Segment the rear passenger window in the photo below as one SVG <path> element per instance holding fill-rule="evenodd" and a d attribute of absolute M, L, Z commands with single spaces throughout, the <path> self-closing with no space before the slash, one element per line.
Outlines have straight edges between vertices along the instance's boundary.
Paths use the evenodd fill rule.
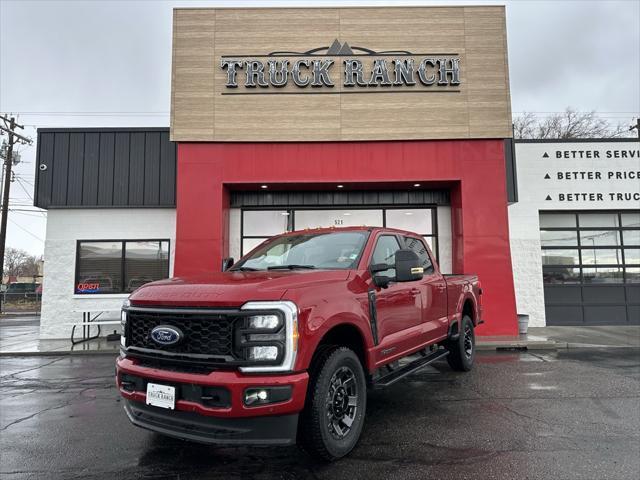
<path fill-rule="evenodd" d="M 401 248 L 395 236 L 389 235 L 384 235 L 378 238 L 372 257 L 371 264 L 386 264 L 391 267 L 395 267 L 395 253 Z M 383 271 L 376 274 L 382 276 L 395 277 L 395 268 L 390 268 L 389 270 Z"/>
<path fill-rule="evenodd" d="M 428 253 L 427 248 L 422 240 L 416 238 L 410 237 L 403 237 L 405 244 L 405 248 L 409 249 L 415 252 L 418 256 L 420 260 L 420 264 L 424 269 L 425 273 L 429 273 L 433 272 L 433 266 Z"/>

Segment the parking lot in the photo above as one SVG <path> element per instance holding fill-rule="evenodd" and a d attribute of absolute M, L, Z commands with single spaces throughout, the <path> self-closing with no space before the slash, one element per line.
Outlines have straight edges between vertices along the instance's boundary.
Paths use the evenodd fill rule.
<path fill-rule="evenodd" d="M 112 356 L 0 357 L 2 379 L 0 449 L 2 478 L 103 478 L 116 479 L 155 478 L 159 479 L 222 478 L 288 479 L 297 478 L 331 479 L 378 478 L 595 478 L 636 479 L 640 473 L 640 349 L 612 348 L 539 353 L 513 352 L 479 353 L 477 367 L 469 374 L 452 373 L 445 362 L 428 368 L 386 390 L 371 392 L 369 398 L 367 423 L 360 443 L 348 458 L 329 465 L 319 464 L 294 448 L 215 448 L 167 438 L 130 426 L 114 385 Z"/>

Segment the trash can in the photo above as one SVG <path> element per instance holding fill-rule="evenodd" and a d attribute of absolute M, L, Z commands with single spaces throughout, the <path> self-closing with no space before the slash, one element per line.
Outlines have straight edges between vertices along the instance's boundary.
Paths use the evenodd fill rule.
<path fill-rule="evenodd" d="M 524 335 L 526 335 L 528 330 L 529 320 L 529 315 L 525 314 L 519 314 L 517 315 L 518 319 L 518 324 L 519 334 Z"/>

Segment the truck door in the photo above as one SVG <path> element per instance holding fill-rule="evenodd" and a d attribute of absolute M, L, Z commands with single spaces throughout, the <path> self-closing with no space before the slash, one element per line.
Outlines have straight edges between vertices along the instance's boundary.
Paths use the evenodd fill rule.
<path fill-rule="evenodd" d="M 410 348 L 416 344 L 422 328 L 422 290 L 419 282 L 390 283 L 388 287 L 383 289 L 376 287 L 372 280 L 371 289 L 375 292 L 376 317 L 378 336 L 378 345 L 379 359 L 399 353 Z M 394 234 L 381 234 L 377 239 L 370 262 L 370 264 L 377 264 L 384 263 L 392 267 L 387 270 L 377 274 L 391 277 L 395 277 L 395 254 L 400 248 L 401 238 Z"/>
<path fill-rule="evenodd" d="M 423 279 L 417 282 L 421 292 L 422 302 L 422 312 L 423 332 L 425 336 L 425 341 L 429 341 L 446 336 L 448 332 L 447 305 L 447 287 L 445 279 L 435 267 L 423 239 L 410 236 L 403 236 L 404 247 L 413 250 L 418 256 L 424 269 L 424 274 Z"/>

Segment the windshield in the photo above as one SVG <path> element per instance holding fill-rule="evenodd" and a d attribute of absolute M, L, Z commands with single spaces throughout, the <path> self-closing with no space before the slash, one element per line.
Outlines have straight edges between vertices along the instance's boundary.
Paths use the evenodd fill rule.
<path fill-rule="evenodd" d="M 304 233 L 280 237 L 267 241 L 250 254 L 239 261 L 231 270 L 264 270 L 287 269 L 349 269 L 355 267 L 368 237 L 368 232 L 362 231 L 348 231 L 350 232 L 312 233 Z"/>

